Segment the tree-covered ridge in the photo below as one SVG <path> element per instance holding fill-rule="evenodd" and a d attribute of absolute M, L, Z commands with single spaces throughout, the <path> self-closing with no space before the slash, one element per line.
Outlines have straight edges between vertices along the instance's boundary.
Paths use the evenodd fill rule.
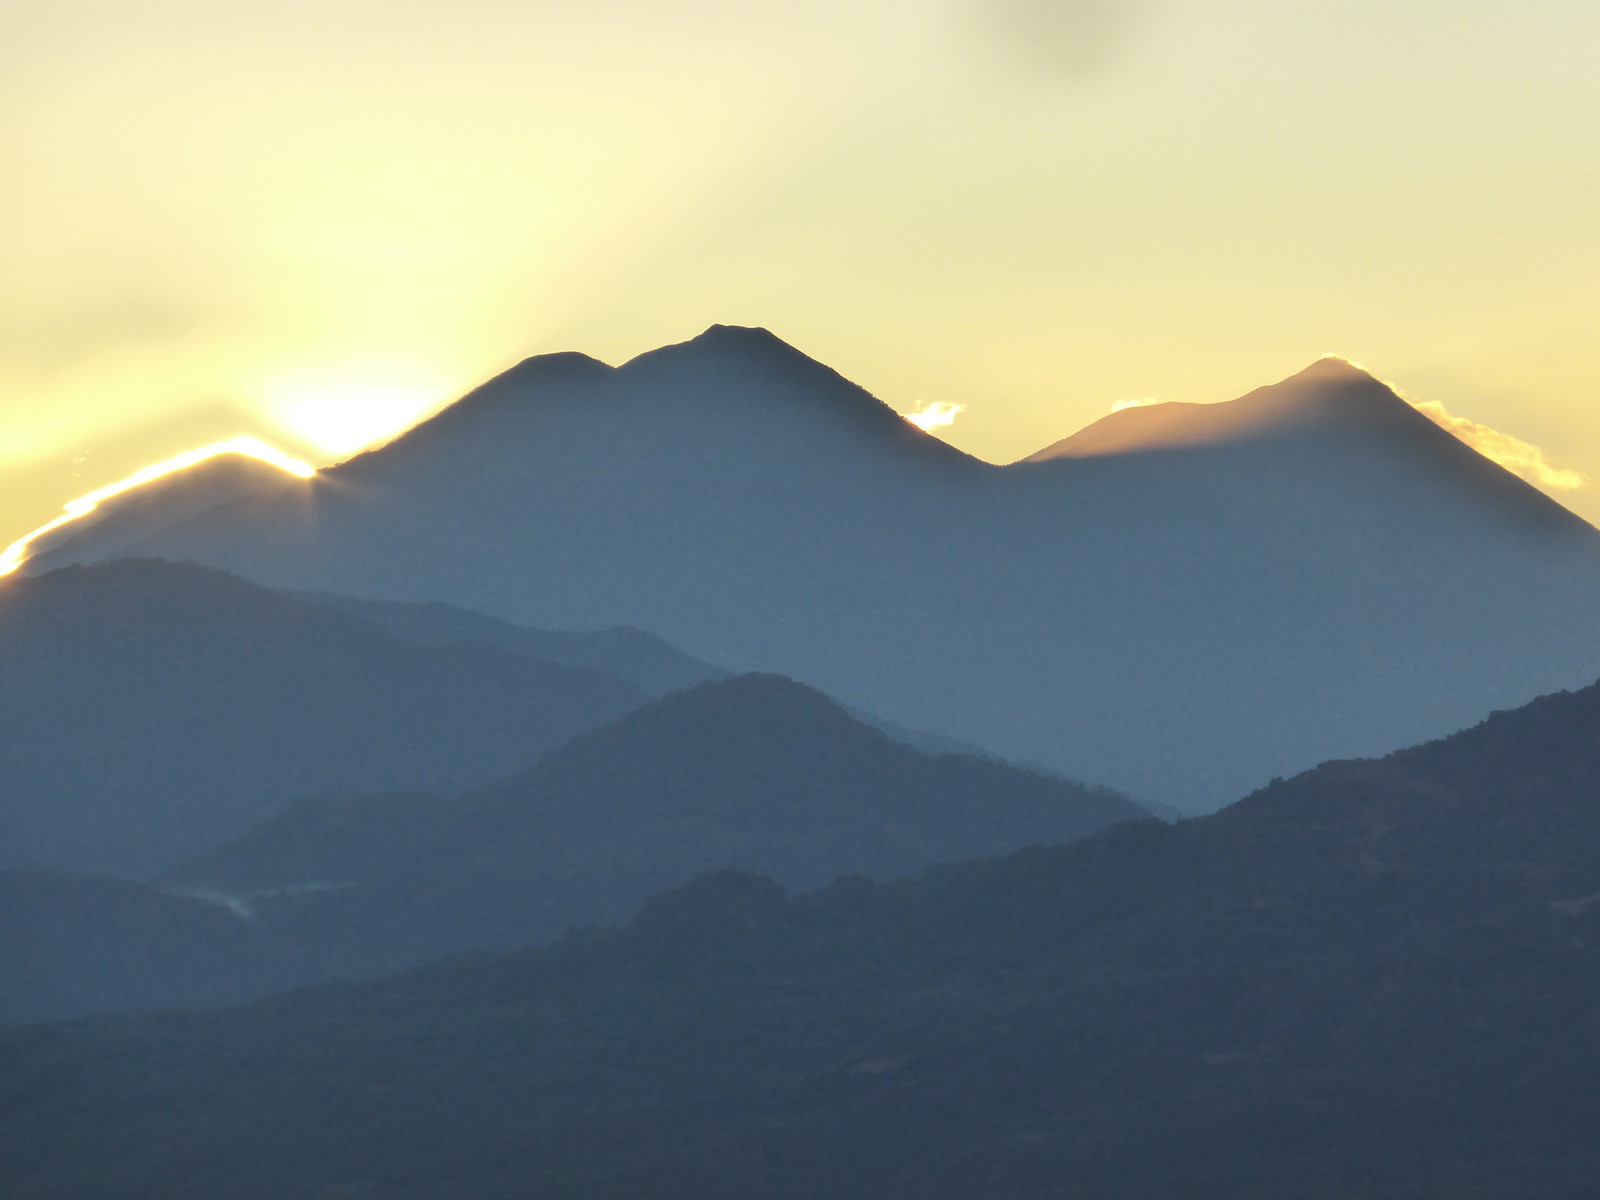
<path fill-rule="evenodd" d="M 888 886 L 854 878 L 792 899 L 770 880 L 718 872 L 651 901 L 625 931 L 576 935 L 546 950 L 457 959 L 374 985 L 318 989 L 232 1011 L 40 1027 L 6 1037 L 0 1109 L 16 1195 L 282 1197 L 340 1193 L 411 1197 L 1306 1197 L 1591 1197 L 1600 1174 L 1600 902 L 1593 901 L 1600 822 L 1600 691 L 1550 697 L 1451 738 L 1373 762 L 1333 763 L 1263 790 L 1219 816 L 1179 824 L 1127 823 L 1077 844 L 929 871 Z"/>

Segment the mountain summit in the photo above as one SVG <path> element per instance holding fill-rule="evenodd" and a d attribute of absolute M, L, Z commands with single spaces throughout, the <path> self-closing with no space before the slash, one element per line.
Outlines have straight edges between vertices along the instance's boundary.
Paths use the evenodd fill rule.
<path fill-rule="evenodd" d="M 201 561 L 270 585 L 376 598 L 440 601 L 542 628 L 636 627 L 711 662 L 802 679 L 855 707 L 1148 798 L 1200 809 L 1228 801 L 1271 776 L 1440 736 L 1542 692 L 1591 683 L 1600 671 L 1600 533 L 1428 421 L 1380 382 L 1334 358 L 1229 403 L 1156 405 L 1119 412 L 1027 461 L 1000 468 L 973 459 L 909 424 L 869 393 L 762 330 L 715 326 L 691 341 L 649 352 L 615 369 L 575 354 L 534 358 L 497 377 L 394 443 L 327 472 L 309 497 L 255 496 L 174 522 L 139 545 L 139 553 Z"/>
<path fill-rule="evenodd" d="M 788 445 L 793 452 L 906 456 L 953 465 L 978 467 L 982 464 L 912 425 L 870 393 L 761 328 L 714 325 L 695 338 L 644 353 L 616 368 L 579 353 L 544 354 L 522 361 L 394 441 L 325 473 L 331 481 L 383 482 L 396 470 L 414 470 L 419 454 L 444 460 L 445 469 L 511 471 L 538 461 L 540 444 L 568 443 L 572 454 L 606 456 L 615 445 L 654 443 L 656 470 L 679 471 L 706 450 L 686 443 L 701 422 L 713 428 L 712 456 L 747 442 L 758 456 L 763 446 Z M 498 430 L 500 450 L 485 461 L 482 441 L 488 428 Z M 457 435 L 467 438 L 463 450 L 477 459 L 477 467 L 454 460 Z M 501 468 L 501 453 L 515 460 Z M 573 439 L 590 443 L 580 451 Z"/>
<path fill-rule="evenodd" d="M 1323 357 L 1293 376 L 1234 400 L 1218 403 L 1171 402 L 1129 405 L 1022 460 L 1032 463 L 1057 458 L 1145 452 L 1355 429 L 1380 430 L 1388 434 L 1415 435 L 1429 429 L 1450 437 L 1368 372 L 1344 359 L 1332 355 Z"/>
<path fill-rule="evenodd" d="M 1177 402 L 1132 405 L 1113 412 L 1076 433 L 1023 459 L 1025 463 L 1134 454 L 1193 452 L 1208 448 L 1320 440 L 1327 451 L 1344 442 L 1364 440 L 1380 454 L 1404 453 L 1412 460 L 1408 468 L 1454 474 L 1463 493 L 1496 498 L 1507 509 L 1534 521 L 1569 528 L 1586 527 L 1586 523 L 1539 490 L 1492 463 L 1422 413 L 1365 370 L 1338 356 L 1328 355 L 1284 380 L 1228 402 L 1206 404 Z"/>

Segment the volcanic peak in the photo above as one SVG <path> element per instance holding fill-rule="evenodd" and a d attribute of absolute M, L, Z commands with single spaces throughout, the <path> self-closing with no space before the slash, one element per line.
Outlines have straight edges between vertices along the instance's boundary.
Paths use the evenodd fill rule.
<path fill-rule="evenodd" d="M 1431 423 L 1369 372 L 1342 358 L 1330 355 L 1319 359 L 1296 374 L 1231 401 L 1216 403 L 1172 402 L 1132 406 L 1118 410 L 1023 460 L 1027 462 L 1190 448 L 1202 445 L 1236 443 L 1338 428 L 1376 428 L 1414 433 Z"/>
<path fill-rule="evenodd" d="M 730 371 L 796 383 L 823 383 L 860 390 L 830 368 L 808 356 L 764 328 L 714 324 L 693 339 L 648 351 L 628 361 L 618 370 L 631 375 L 722 375 Z"/>
<path fill-rule="evenodd" d="M 497 382 L 540 383 L 556 383 L 570 381 L 584 381 L 604 375 L 615 369 L 605 363 L 581 352 L 563 351 L 532 356 L 523 360 L 486 383 L 485 387 Z"/>
<path fill-rule="evenodd" d="M 1284 382 L 1294 380 L 1340 382 L 1346 383 L 1379 382 L 1373 375 L 1357 364 L 1341 356 L 1331 353 L 1323 356 Z"/>

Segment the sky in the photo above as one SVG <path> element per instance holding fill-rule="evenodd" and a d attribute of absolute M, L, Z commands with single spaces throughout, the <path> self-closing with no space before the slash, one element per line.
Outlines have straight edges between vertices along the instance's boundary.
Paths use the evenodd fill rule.
<path fill-rule="evenodd" d="M 0 545 L 53 518 L 65 502 L 195 446 L 244 434 L 320 464 L 392 435 L 524 356 L 571 349 L 614 363 L 721 323 L 764 326 L 900 409 L 960 410 L 938 435 L 996 463 L 1023 457 L 1131 400 L 1223 401 L 1293 373 L 1328 351 L 1356 360 L 1446 422 L 1511 439 L 1562 472 L 1546 481 L 1563 504 L 1600 523 L 1600 350 L 1600 8 L 1590 0 L 815 0 L 803 5 L 724 0 L 0 0 Z"/>

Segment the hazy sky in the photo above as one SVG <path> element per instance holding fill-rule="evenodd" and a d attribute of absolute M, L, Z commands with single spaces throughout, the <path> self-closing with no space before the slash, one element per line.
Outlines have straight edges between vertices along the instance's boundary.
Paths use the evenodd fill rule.
<path fill-rule="evenodd" d="M 1553 463 L 1600 478 L 1600 7 L 1591 0 L 813 0 L 804 6 L 745 0 L 273 0 L 0 0 L 0 544 L 51 517 L 64 500 L 201 442 L 247 433 L 322 462 L 398 429 L 525 355 L 571 348 L 615 362 L 718 322 L 763 325 L 903 410 L 934 402 L 966 407 L 942 435 L 972 453 L 1006 462 L 1057 440 L 1127 399 L 1222 400 L 1290 374 L 1328 350 L 1351 357 L 1421 400 L 1542 447 Z M 1560 498 L 1600 521 L 1600 484 Z"/>

